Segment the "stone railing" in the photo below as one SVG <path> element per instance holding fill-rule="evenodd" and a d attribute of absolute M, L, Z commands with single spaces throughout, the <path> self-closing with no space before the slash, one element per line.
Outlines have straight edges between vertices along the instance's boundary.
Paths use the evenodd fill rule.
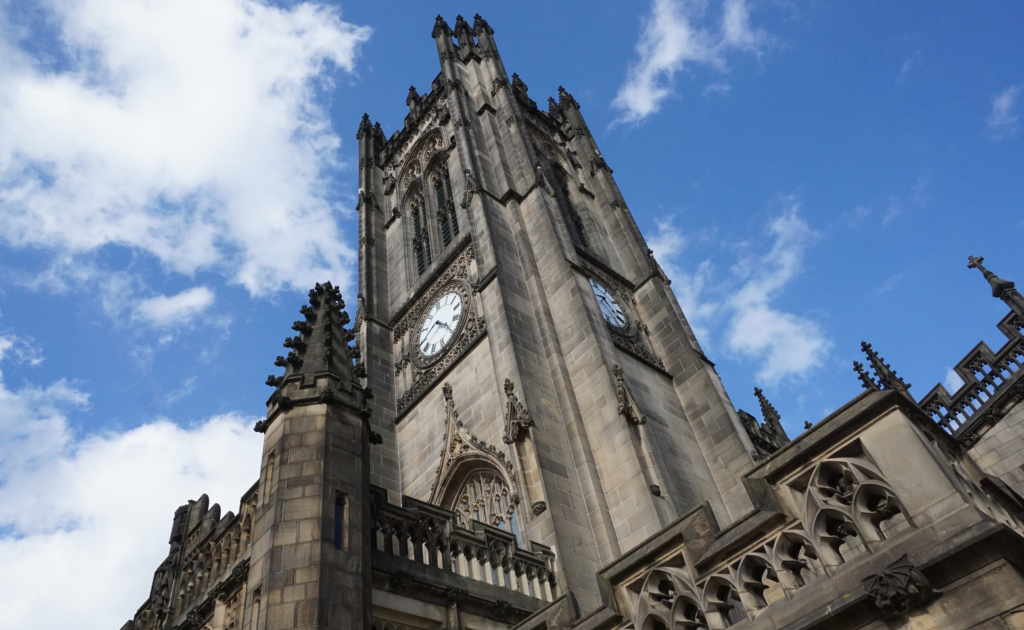
<path fill-rule="evenodd" d="M 388 503 L 386 490 L 373 486 L 372 532 L 371 547 L 376 550 L 466 578 L 509 590 L 549 603 L 559 595 L 554 569 L 554 555 L 549 547 L 529 541 L 529 550 L 519 547 L 514 534 L 473 520 L 471 530 L 456 527 L 454 513 L 405 496 L 402 507 Z"/>
<path fill-rule="evenodd" d="M 955 370 L 965 383 L 953 395 L 940 383 L 919 400 L 919 405 L 941 426 L 969 448 L 974 445 L 979 437 L 1005 414 L 1008 402 L 1017 402 L 1024 397 L 1024 383 L 1021 379 L 1024 365 L 1024 324 L 1016 314 L 1011 312 L 997 325 L 1009 341 L 995 353 L 986 343 L 981 342 L 956 365 Z"/>

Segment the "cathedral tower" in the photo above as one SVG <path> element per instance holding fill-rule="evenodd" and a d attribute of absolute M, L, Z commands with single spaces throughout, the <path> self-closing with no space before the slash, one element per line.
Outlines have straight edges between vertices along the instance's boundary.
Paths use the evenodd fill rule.
<path fill-rule="evenodd" d="M 585 610 L 598 604 L 597 570 L 705 500 L 723 525 L 753 509 L 740 477 L 753 466 L 755 449 L 708 358 L 702 352 L 664 274 L 646 244 L 572 95 L 563 88 L 540 109 L 517 74 L 508 77 L 489 24 L 478 15 L 471 26 L 459 15 L 453 29 L 439 16 L 432 30 L 441 69 L 424 95 L 410 87 L 404 126 L 389 138 L 365 115 L 359 127 L 359 307 L 354 328 L 365 362 L 372 430 L 384 439 L 371 453 L 370 478 L 397 502 L 402 495 L 455 511 L 459 519 L 478 519 L 555 549 L 558 584 L 569 587 Z M 456 430 L 473 444 L 452 442 Z"/>

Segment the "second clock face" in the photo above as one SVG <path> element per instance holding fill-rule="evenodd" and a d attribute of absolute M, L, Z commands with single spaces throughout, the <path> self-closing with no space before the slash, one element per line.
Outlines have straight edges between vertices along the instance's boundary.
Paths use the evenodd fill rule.
<path fill-rule="evenodd" d="M 463 303 L 461 294 L 457 291 L 449 291 L 436 300 L 429 309 L 423 321 L 418 340 L 418 347 L 421 354 L 428 358 L 435 356 L 443 350 L 451 340 L 461 320 Z"/>
<path fill-rule="evenodd" d="M 621 306 L 610 291 L 602 285 L 594 280 L 590 279 L 591 284 L 598 302 L 602 315 L 608 324 L 616 328 L 624 328 L 626 325 L 626 316 Z"/>

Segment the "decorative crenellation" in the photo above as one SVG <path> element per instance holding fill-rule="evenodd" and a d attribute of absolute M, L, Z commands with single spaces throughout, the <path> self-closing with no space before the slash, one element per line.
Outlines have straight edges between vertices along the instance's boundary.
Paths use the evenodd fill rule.
<path fill-rule="evenodd" d="M 920 399 L 919 406 L 933 418 L 943 429 L 952 434 L 967 449 L 973 448 L 985 433 L 995 425 L 1017 404 L 1024 400 L 1024 352 L 1024 320 L 1011 310 L 997 325 L 1008 340 L 999 350 L 993 351 L 983 340 L 955 365 L 954 370 L 963 380 L 963 385 L 951 394 L 943 384 L 938 384 Z"/>

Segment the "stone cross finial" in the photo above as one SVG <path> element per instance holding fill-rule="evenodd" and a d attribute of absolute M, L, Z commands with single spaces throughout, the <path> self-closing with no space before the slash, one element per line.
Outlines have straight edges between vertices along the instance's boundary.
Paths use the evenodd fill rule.
<path fill-rule="evenodd" d="M 993 296 L 1002 300 L 1016 313 L 1022 318 L 1024 318 L 1024 298 L 1015 288 L 1015 283 L 1001 279 L 995 273 L 985 268 L 982 264 L 985 258 L 979 257 L 968 256 L 968 268 L 975 268 L 982 272 L 984 276 L 991 286 Z"/>

